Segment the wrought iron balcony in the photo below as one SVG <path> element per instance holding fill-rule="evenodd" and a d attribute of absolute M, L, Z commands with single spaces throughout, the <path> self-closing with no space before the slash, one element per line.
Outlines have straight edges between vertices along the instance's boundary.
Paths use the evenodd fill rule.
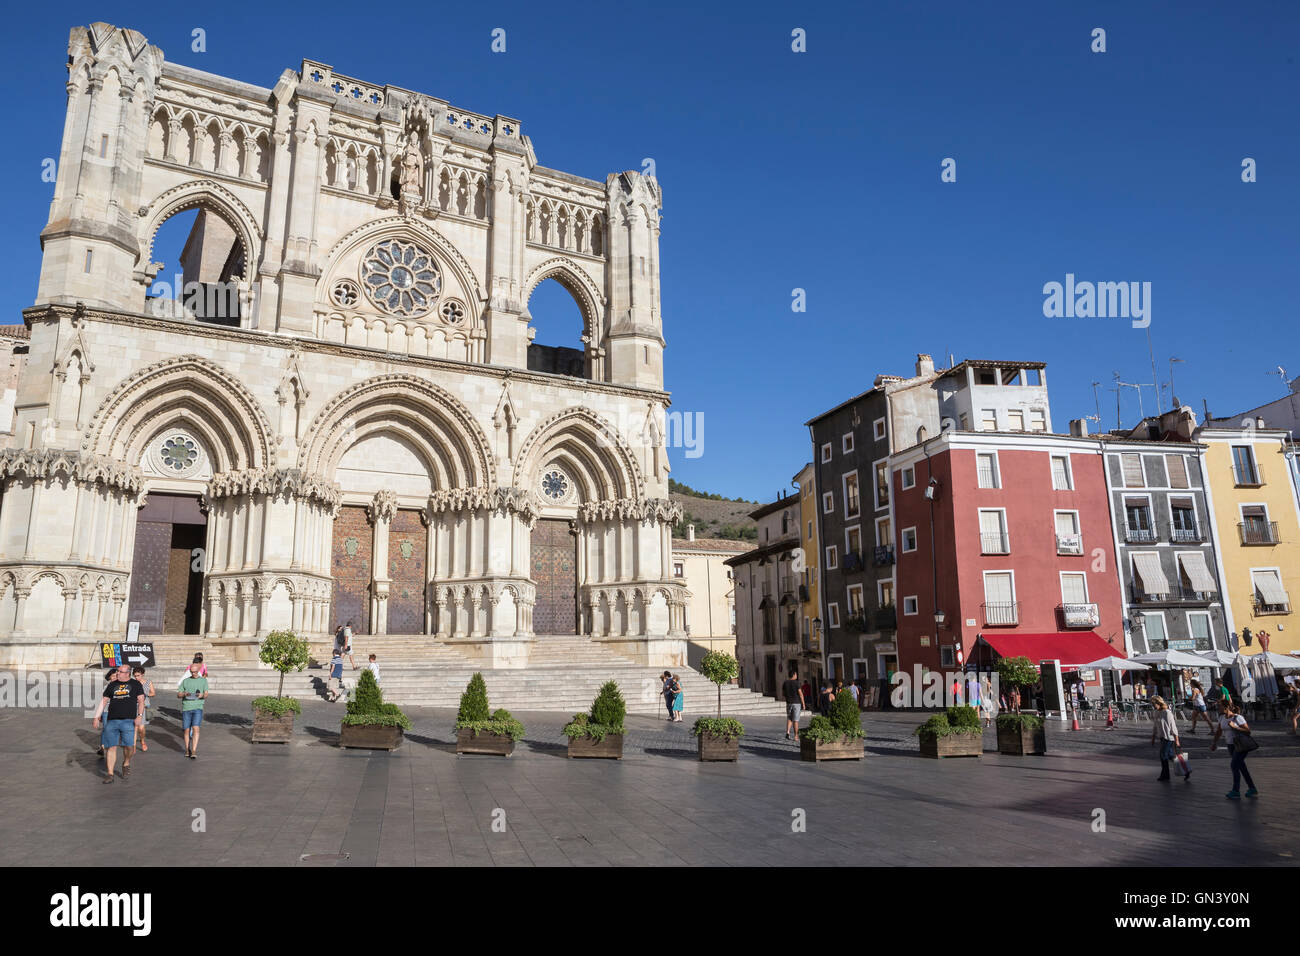
<path fill-rule="evenodd" d="M 895 564 L 895 557 L 893 545 L 875 546 L 874 553 L 874 562 L 877 566 L 890 565 Z"/>
<path fill-rule="evenodd" d="M 1097 626 L 1099 622 L 1099 609 L 1097 603 L 1084 603 L 1080 604 L 1063 604 L 1058 606 L 1064 627 L 1069 628 L 1088 628 Z"/>
<path fill-rule="evenodd" d="M 1156 534 L 1153 528 L 1136 528 L 1126 527 L 1124 536 L 1127 543 L 1152 543 L 1156 541 Z"/>
<path fill-rule="evenodd" d="M 986 603 L 982 605 L 984 612 L 985 626 L 1013 626 L 1018 624 L 1018 601 L 1008 603 Z"/>
<path fill-rule="evenodd" d="M 1259 521 L 1255 522 L 1242 522 L 1238 525 L 1242 545 L 1273 545 L 1279 543 L 1278 525 L 1276 521 L 1268 522 Z"/>
<path fill-rule="evenodd" d="M 842 567 L 845 572 L 856 572 L 862 570 L 862 562 L 861 555 L 857 552 L 852 550 L 844 552 L 841 563 Z"/>
<path fill-rule="evenodd" d="M 897 625 L 897 617 L 895 605 L 883 605 L 875 612 L 874 619 L 876 630 L 892 629 L 896 629 Z"/>
<path fill-rule="evenodd" d="M 981 553 L 988 555 L 1010 554 L 1009 535 L 1002 532 L 982 532 L 980 536 L 981 542 Z"/>
<path fill-rule="evenodd" d="M 1213 592 L 1205 592 L 1197 591 L 1178 585 L 1171 585 L 1171 592 L 1164 594 L 1148 593 L 1135 584 L 1130 586 L 1130 603 L 1137 604 L 1185 604 L 1196 603 L 1207 604 L 1214 600 L 1217 595 Z"/>
<path fill-rule="evenodd" d="M 1171 532 L 1171 541 L 1178 543 L 1201 543 L 1204 539 L 1198 527 L 1191 528 L 1174 528 Z"/>
<path fill-rule="evenodd" d="M 1081 536 L 1077 534 L 1062 535 L 1058 534 L 1056 537 L 1058 555 L 1083 555 L 1083 550 L 1082 545 Z"/>
<path fill-rule="evenodd" d="M 1282 615 L 1291 613 L 1291 607 L 1289 602 L 1278 604 L 1265 603 L 1257 593 L 1252 599 L 1252 605 L 1253 613 L 1258 616 L 1267 615 Z"/>

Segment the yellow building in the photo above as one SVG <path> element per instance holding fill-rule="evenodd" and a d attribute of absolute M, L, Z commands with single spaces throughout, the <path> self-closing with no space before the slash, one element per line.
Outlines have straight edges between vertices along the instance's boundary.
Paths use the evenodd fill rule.
<path fill-rule="evenodd" d="M 1239 650 L 1248 655 L 1261 651 L 1260 631 L 1266 634 L 1269 651 L 1284 654 L 1300 649 L 1300 619 L 1292 606 L 1300 590 L 1300 509 L 1290 463 L 1285 456 L 1288 434 L 1285 430 L 1256 427 L 1223 428 L 1203 426 L 1196 431 L 1195 440 L 1205 443 L 1205 480 L 1210 492 L 1210 507 L 1218 550 L 1228 627 L 1241 638 Z"/>
<path fill-rule="evenodd" d="M 821 642 L 823 627 L 820 612 L 819 579 L 819 557 L 821 553 L 818 536 L 816 470 L 810 461 L 795 475 L 794 482 L 800 490 L 800 536 L 804 567 L 800 577 L 800 627 L 802 668 L 801 675 L 808 676 L 819 673 L 822 653 Z"/>

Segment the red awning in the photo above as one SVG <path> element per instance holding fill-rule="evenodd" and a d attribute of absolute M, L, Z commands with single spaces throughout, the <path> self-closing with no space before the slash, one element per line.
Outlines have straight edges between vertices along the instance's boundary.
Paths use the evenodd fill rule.
<path fill-rule="evenodd" d="M 1063 669 L 1069 669 L 1110 656 L 1125 657 L 1124 650 L 1109 643 L 1094 632 L 980 634 L 981 639 L 991 647 L 1001 657 L 1028 657 L 1036 666 L 1043 660 L 1059 659 Z"/>

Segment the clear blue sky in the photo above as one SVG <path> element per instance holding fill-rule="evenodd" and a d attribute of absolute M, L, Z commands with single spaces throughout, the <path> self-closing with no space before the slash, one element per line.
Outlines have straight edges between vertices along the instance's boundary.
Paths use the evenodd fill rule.
<path fill-rule="evenodd" d="M 1083 280 L 1152 282 L 1152 339 L 1162 381 L 1172 354 L 1185 359 L 1175 378 L 1182 401 L 1224 416 L 1285 394 L 1274 366 L 1300 376 L 1295 288 L 1300 277 L 1300 3 L 1276 2 L 1059 3 L 875 2 L 860 5 L 555 3 L 380 6 L 187 5 L 47 4 L 12 8 L 3 44 L 10 73 L 10 139 L 0 164 L 8 188 L 2 288 L 9 322 L 34 296 L 51 185 L 40 181 L 40 160 L 57 154 L 64 113 L 67 29 L 99 19 L 139 29 L 173 61 L 266 86 L 308 56 L 363 80 L 417 89 L 475 111 L 517 116 L 544 164 L 599 179 L 653 157 L 665 195 L 661 242 L 666 375 L 678 411 L 704 414 L 704 456 L 672 455 L 676 479 L 730 496 L 771 499 L 810 455 L 804 420 L 869 386 L 876 372 L 907 374 L 917 353 L 1047 361 L 1055 424 L 1093 412 L 1092 380 L 1151 381 L 1145 334 L 1122 319 L 1044 319 L 1042 286 L 1071 272 Z M 940 183 L 940 162 L 957 159 L 957 183 Z M 1244 157 L 1258 162 L 1258 183 L 1240 182 Z M 507 53 L 489 51 L 494 27 L 507 30 Z M 807 53 L 791 52 L 791 29 L 807 30 Z M 1089 51 L 1094 27 L 1107 31 L 1107 53 Z M 806 289 L 807 313 L 791 312 L 791 289 Z M 207 53 L 190 52 L 194 27 L 206 29 Z M 1114 394 L 1102 390 L 1103 422 L 1114 423 Z M 1137 419 L 1136 400 L 1128 392 L 1123 419 Z"/>

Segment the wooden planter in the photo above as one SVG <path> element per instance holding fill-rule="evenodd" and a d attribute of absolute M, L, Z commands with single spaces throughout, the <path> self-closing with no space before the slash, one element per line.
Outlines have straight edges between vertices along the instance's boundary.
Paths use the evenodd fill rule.
<path fill-rule="evenodd" d="M 623 755 L 623 734 L 611 734 L 598 741 L 588 737 L 570 737 L 568 745 L 568 757 L 573 758 L 596 758 L 621 759 Z"/>
<path fill-rule="evenodd" d="M 344 748 L 394 750 L 402 743 L 403 734 L 402 727 L 378 725 L 355 725 L 343 724 L 341 728 L 339 746 Z"/>
<path fill-rule="evenodd" d="M 969 756 L 978 757 L 982 755 L 983 749 L 982 735 L 953 734 L 945 737 L 935 737 L 927 735 L 920 736 L 920 751 L 923 756 L 936 758 Z"/>
<path fill-rule="evenodd" d="M 800 737 L 800 753 L 802 761 L 817 762 L 828 760 L 843 760 L 847 759 L 860 760 L 864 757 L 864 738 L 842 738 L 838 741 L 824 742 Z"/>
<path fill-rule="evenodd" d="M 457 731 L 456 754 L 477 754 L 509 757 L 513 754 L 516 741 L 509 736 L 490 732 L 481 732 L 476 734 L 471 730 L 463 728 Z"/>
<path fill-rule="evenodd" d="M 1044 724 L 1032 729 L 1021 724 L 1015 728 L 1006 728 L 999 726 L 997 732 L 998 753 L 1009 755 L 1046 754 L 1046 737 Z"/>
<path fill-rule="evenodd" d="M 292 737 L 294 721 L 294 713 L 290 711 L 281 716 L 277 717 L 260 710 L 255 710 L 255 715 L 251 739 L 253 743 L 290 743 Z"/>
<path fill-rule="evenodd" d="M 729 740 L 725 737 L 721 737 L 706 733 L 697 736 L 699 761 L 738 761 L 740 737 Z"/>

